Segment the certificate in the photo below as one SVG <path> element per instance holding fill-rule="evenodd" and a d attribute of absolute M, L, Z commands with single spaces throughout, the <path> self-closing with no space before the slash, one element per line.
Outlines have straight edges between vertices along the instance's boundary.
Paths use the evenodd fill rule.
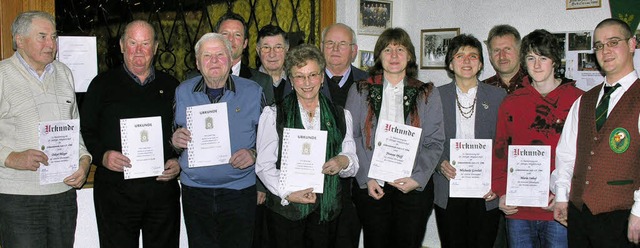
<path fill-rule="evenodd" d="M 375 146 L 369 172 L 368 177 L 388 182 L 392 182 L 397 179 L 411 176 L 421 135 L 421 128 L 418 128 L 382 119 L 379 119 L 375 139 Z"/>
<path fill-rule="evenodd" d="M 187 107 L 186 113 L 187 127 L 191 134 L 191 141 L 187 143 L 188 161 L 188 167 L 191 168 L 217 165 L 224 164 L 228 164 L 231 157 L 231 153 L 229 127 L 227 113 L 227 106 L 226 102 Z"/>
<path fill-rule="evenodd" d="M 95 36 L 58 36 L 58 60 L 68 66 L 72 73 L 74 79 L 76 92 L 86 92 L 87 88 L 91 81 L 98 73 L 97 45 Z"/>
<path fill-rule="evenodd" d="M 491 187 L 492 159 L 492 139 L 450 139 L 450 163 L 456 170 L 456 178 L 450 180 L 450 197 L 471 198 L 481 198 L 490 191 Z"/>
<path fill-rule="evenodd" d="M 120 120 L 121 139 L 122 149 L 122 153 L 130 159 L 131 163 L 131 168 L 124 167 L 124 178 L 129 179 L 149 177 L 157 176 L 161 175 L 164 170 L 164 159 L 163 138 L 161 117 L 157 116 L 155 117 L 133 118 Z"/>
<path fill-rule="evenodd" d="M 79 164 L 79 132 L 80 128 L 78 119 L 67 120 L 40 122 L 38 126 L 39 138 L 39 143 L 41 151 L 47 155 L 48 159 L 48 166 L 41 163 L 39 169 L 40 185 L 64 182 L 63 179 L 69 176 L 78 170 Z"/>
<path fill-rule="evenodd" d="M 547 207 L 549 199 L 550 158 L 551 156 L 550 146 L 546 145 L 541 146 L 525 145 L 518 146 L 510 144 L 508 154 L 506 205 L 515 206 L 542 207 Z"/>
<path fill-rule="evenodd" d="M 312 130 L 284 128 L 283 135 L 279 187 L 282 192 L 293 192 L 309 188 L 313 188 L 313 193 L 323 193 L 324 183 L 324 175 L 321 170 L 326 160 L 327 131 L 319 130 Z"/>

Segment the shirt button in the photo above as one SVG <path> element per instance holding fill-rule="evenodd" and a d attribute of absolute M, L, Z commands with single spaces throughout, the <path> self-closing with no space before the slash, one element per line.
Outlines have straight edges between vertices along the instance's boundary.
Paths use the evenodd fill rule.
<path fill-rule="evenodd" d="M 556 123 L 561 123 L 561 121 L 562 120 L 558 119 L 557 118 Z"/>
<path fill-rule="evenodd" d="M 585 181 L 585 184 L 588 185 L 589 183 L 589 181 Z"/>
<path fill-rule="evenodd" d="M 587 169 L 590 170 L 591 170 L 591 166 L 588 166 Z"/>
<path fill-rule="evenodd" d="M 593 155 L 596 154 L 592 151 L 590 151 L 590 155 Z"/>
<path fill-rule="evenodd" d="M 596 137 L 592 138 L 596 141 L 599 139 Z"/>

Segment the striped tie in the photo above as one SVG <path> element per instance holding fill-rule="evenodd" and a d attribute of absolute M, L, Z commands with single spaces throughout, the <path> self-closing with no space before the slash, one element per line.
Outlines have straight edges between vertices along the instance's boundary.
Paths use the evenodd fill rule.
<path fill-rule="evenodd" d="M 607 117 L 608 108 L 609 104 L 610 96 L 619 86 L 620 88 L 620 84 L 617 84 L 612 87 L 606 86 L 604 88 L 604 93 L 596 109 L 596 127 L 598 131 L 599 131 L 606 121 Z"/>

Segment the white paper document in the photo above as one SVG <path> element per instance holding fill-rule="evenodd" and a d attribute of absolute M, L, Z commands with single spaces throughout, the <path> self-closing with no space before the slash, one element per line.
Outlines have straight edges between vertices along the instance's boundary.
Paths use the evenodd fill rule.
<path fill-rule="evenodd" d="M 481 198 L 490 191 L 491 187 L 492 159 L 492 139 L 450 139 L 450 163 L 456 170 L 456 177 L 450 181 L 450 197 L 459 198 Z"/>
<path fill-rule="evenodd" d="M 403 124 L 389 121 L 383 119 L 379 119 L 375 137 L 375 146 L 369 172 L 368 177 L 388 182 L 393 182 L 394 180 L 411 176 L 421 135 L 421 129 Z"/>
<path fill-rule="evenodd" d="M 161 175 L 164 170 L 164 157 L 162 123 L 160 116 L 151 117 L 122 119 L 120 121 L 121 139 L 122 149 L 122 153 L 130 159 L 131 163 L 131 168 L 124 167 L 124 178 L 129 179 L 149 177 L 157 176 Z"/>
<path fill-rule="evenodd" d="M 88 86 L 98 72 L 97 48 L 96 37 L 94 36 L 58 36 L 58 60 L 68 66 L 72 73 L 74 79 L 76 92 L 86 92 Z"/>
<path fill-rule="evenodd" d="M 63 182 L 63 179 L 69 176 L 78 170 L 79 162 L 79 132 L 80 128 L 79 123 L 79 119 L 67 120 L 40 122 L 38 126 L 40 150 L 48 156 L 48 166 L 40 164 L 39 170 L 40 184 L 42 185 Z"/>
<path fill-rule="evenodd" d="M 229 127 L 226 102 L 218 103 L 195 106 L 187 107 L 186 113 L 187 127 L 191 134 L 191 141 L 187 144 L 188 160 L 188 166 L 191 168 L 217 165 L 230 163 L 231 151 Z"/>
<path fill-rule="evenodd" d="M 309 188 L 313 188 L 313 193 L 323 193 L 324 183 L 324 176 L 322 169 L 326 159 L 327 131 L 284 128 L 283 133 L 283 137 L 279 185 L 281 191 L 286 192 L 293 192 Z"/>
<path fill-rule="evenodd" d="M 508 156 L 507 181 L 506 205 L 515 206 L 542 207 L 548 206 L 549 196 L 550 162 L 551 154 L 550 146 L 546 145 L 541 146 L 527 145 L 510 145 Z"/>

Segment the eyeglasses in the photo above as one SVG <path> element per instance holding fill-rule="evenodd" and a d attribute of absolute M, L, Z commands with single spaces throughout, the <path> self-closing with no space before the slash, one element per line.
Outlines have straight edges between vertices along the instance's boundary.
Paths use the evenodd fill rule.
<path fill-rule="evenodd" d="M 630 38 L 623 39 L 617 38 L 612 38 L 612 39 L 606 42 L 602 43 L 603 42 L 598 42 L 594 43 L 593 48 L 594 51 L 600 51 L 604 49 L 605 45 L 608 47 L 613 48 L 618 46 L 621 41 L 626 41 Z"/>
<path fill-rule="evenodd" d="M 293 75 L 292 78 L 294 82 L 299 82 L 297 83 L 303 82 L 306 80 L 311 80 L 316 81 L 321 79 L 323 75 L 322 73 L 318 72 L 312 72 L 311 74 L 305 75 L 301 74 Z"/>
<path fill-rule="evenodd" d="M 270 46 L 265 46 L 267 45 L 263 46 L 262 46 L 259 48 L 261 53 L 268 53 L 272 51 L 273 51 L 276 53 L 281 53 L 284 51 L 285 47 L 281 45 L 277 45 L 272 47 Z"/>
<path fill-rule="evenodd" d="M 353 43 L 349 43 L 345 41 L 338 42 L 330 41 L 324 41 L 323 44 L 325 49 L 333 49 L 336 45 L 338 46 L 338 50 L 345 50 L 351 46 L 355 44 Z"/>

